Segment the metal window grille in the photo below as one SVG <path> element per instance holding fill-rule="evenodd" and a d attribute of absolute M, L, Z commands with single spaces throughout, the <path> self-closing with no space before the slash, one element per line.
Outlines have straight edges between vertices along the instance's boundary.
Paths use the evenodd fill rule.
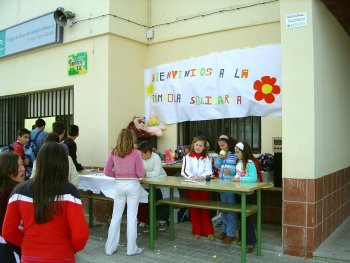
<path fill-rule="evenodd" d="M 13 96 L 0 97 L 0 145 L 7 145 L 15 141 L 16 137 L 16 131 L 20 128 L 24 128 L 24 120 L 28 118 L 38 118 L 55 116 L 57 121 L 63 121 L 67 126 L 74 123 L 74 91 L 73 87 L 43 91 L 28 94 L 24 94 Z"/>
<path fill-rule="evenodd" d="M 190 145 L 193 137 L 201 135 L 205 136 L 208 140 L 210 144 L 210 150 L 215 150 L 218 138 L 221 134 L 225 134 L 230 136 L 234 138 L 239 141 L 244 141 L 250 144 L 252 148 L 253 152 L 257 153 L 261 151 L 261 117 L 249 116 L 251 117 L 239 118 L 219 119 L 215 120 L 195 121 L 191 121 L 183 122 L 178 124 L 177 135 L 177 140 L 179 144 L 186 145 Z"/>

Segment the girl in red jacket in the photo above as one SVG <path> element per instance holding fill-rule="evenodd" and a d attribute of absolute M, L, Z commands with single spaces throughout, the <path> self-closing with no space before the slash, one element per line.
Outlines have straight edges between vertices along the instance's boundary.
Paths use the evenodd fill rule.
<path fill-rule="evenodd" d="M 75 263 L 75 258 L 74 254 L 84 248 L 88 239 L 89 232 L 87 223 L 85 219 L 81 200 L 76 187 L 68 182 L 68 157 L 63 147 L 55 142 L 47 142 L 41 146 L 37 159 L 37 168 L 36 177 L 15 187 L 10 197 L 4 221 L 2 234 L 5 240 L 11 243 L 21 247 L 22 251 L 21 263 L 40 263 L 44 262 L 67 263 Z"/>
<path fill-rule="evenodd" d="M 198 136 L 193 139 L 190 151 L 185 157 L 183 162 L 182 167 L 181 175 L 190 180 L 197 181 L 201 181 L 205 180 L 207 176 L 212 176 L 212 163 L 211 159 L 207 156 L 207 151 L 209 147 L 207 147 L 208 143 L 204 136 Z M 192 231 L 194 238 L 198 239 L 202 235 L 208 236 L 208 240 L 214 240 L 214 229 L 212 223 L 211 217 L 210 210 L 197 208 L 190 208 L 190 216 L 192 227 Z M 210 200 L 210 193 L 207 191 L 192 190 L 188 190 L 187 193 L 189 199 L 196 200 Z"/>
<path fill-rule="evenodd" d="M 25 170 L 22 159 L 19 154 L 15 152 L 9 151 L 10 152 L 1 153 L 0 156 L 0 256 L 1 262 L 14 263 L 19 262 L 20 248 L 7 243 L 1 235 L 3 223 L 8 202 L 11 193 L 14 187 L 19 183 L 24 182 L 25 178 Z"/>

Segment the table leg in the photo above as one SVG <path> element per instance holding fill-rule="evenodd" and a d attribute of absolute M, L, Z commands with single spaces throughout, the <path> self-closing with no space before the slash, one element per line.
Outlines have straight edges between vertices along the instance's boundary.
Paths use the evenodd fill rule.
<path fill-rule="evenodd" d="M 241 197 L 241 237 L 241 262 L 244 263 L 246 262 L 246 193 L 244 192 L 242 192 Z"/>
<path fill-rule="evenodd" d="M 174 239 L 174 208 L 171 204 L 169 207 L 169 211 L 170 227 L 170 240 L 173 241 Z M 173 198 L 173 194 L 174 190 L 173 188 L 170 188 L 170 198 Z"/>
<path fill-rule="evenodd" d="M 150 185 L 149 188 L 149 208 L 150 226 L 150 241 L 149 245 L 152 250 L 154 249 L 155 231 L 155 226 L 156 222 L 155 215 L 155 192 L 156 186 L 154 185 Z"/>
<path fill-rule="evenodd" d="M 257 256 L 261 256 L 261 222 L 261 191 L 259 188 L 257 191 L 257 204 L 258 208 L 257 219 Z"/>

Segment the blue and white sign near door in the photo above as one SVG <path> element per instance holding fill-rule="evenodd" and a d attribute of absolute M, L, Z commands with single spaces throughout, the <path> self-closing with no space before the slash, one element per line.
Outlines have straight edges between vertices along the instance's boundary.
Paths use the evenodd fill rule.
<path fill-rule="evenodd" d="M 52 11 L 51 13 L 35 18 L 17 25 L 11 27 L 4 30 L 0 31 L 0 58 L 6 56 L 14 54 L 36 48 L 52 44 L 62 43 L 63 33 L 63 29 L 56 24 L 53 13 Z"/>

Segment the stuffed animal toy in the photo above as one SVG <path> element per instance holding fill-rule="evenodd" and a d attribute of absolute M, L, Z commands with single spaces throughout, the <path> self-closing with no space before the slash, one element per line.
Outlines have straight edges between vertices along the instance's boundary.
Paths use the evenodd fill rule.
<path fill-rule="evenodd" d="M 145 119 L 144 117 L 134 117 L 133 121 L 129 123 L 128 127 L 126 128 L 128 129 L 135 132 L 137 138 L 138 137 L 148 137 L 152 135 L 148 132 L 148 131 Z"/>
<path fill-rule="evenodd" d="M 147 131 L 152 135 L 156 135 L 154 136 L 160 137 L 163 135 L 167 128 L 163 125 L 161 125 L 159 120 L 158 120 L 156 115 L 152 115 L 154 116 L 151 116 L 147 123 Z"/>
<path fill-rule="evenodd" d="M 164 150 L 165 156 L 165 162 L 168 163 L 173 162 L 174 160 L 174 154 L 171 149 L 166 149 Z"/>

